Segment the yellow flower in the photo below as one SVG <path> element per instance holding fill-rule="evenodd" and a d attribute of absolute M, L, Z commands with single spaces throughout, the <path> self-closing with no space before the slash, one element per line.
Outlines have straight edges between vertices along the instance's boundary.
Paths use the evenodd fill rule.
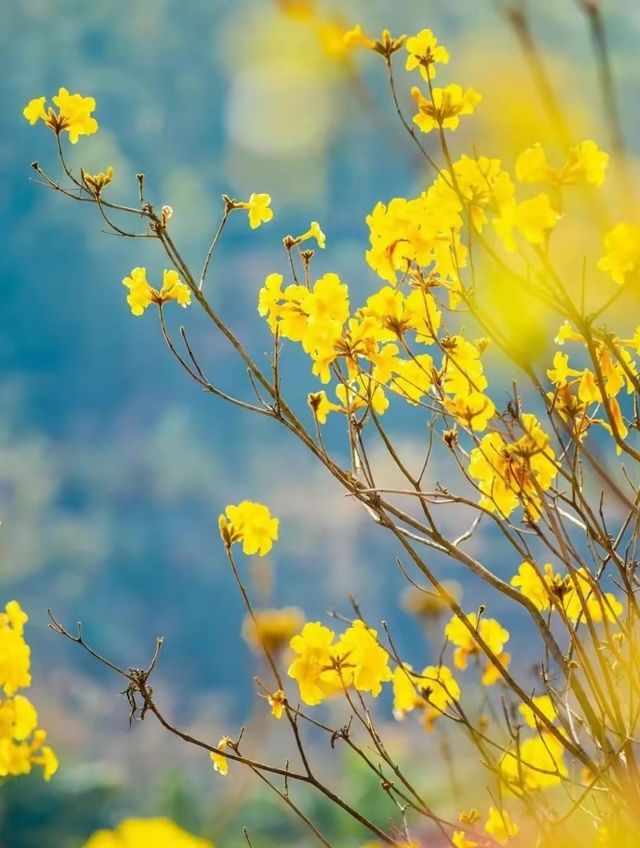
<path fill-rule="evenodd" d="M 30 664 L 30 648 L 24 640 L 21 629 L 14 628 L 8 612 L 0 617 L 0 685 L 7 696 L 13 696 L 18 689 L 27 687 L 31 685 Z"/>
<path fill-rule="evenodd" d="M 280 688 L 275 692 L 268 695 L 268 702 L 271 708 L 272 715 L 277 719 L 281 718 L 284 712 L 286 703 L 286 697 L 284 692 Z"/>
<path fill-rule="evenodd" d="M 335 653 L 344 666 L 352 669 L 352 684 L 359 691 L 370 692 L 373 697 L 377 697 L 381 693 L 382 683 L 391 680 L 392 674 L 388 666 L 389 654 L 377 643 L 377 631 L 367 627 L 362 620 L 356 619 L 340 638 L 335 648 Z"/>
<path fill-rule="evenodd" d="M 598 262 L 596 267 L 609 274 L 616 283 L 623 284 L 628 275 L 636 273 L 640 267 L 640 226 L 627 223 L 620 223 L 604 235 L 604 254 Z"/>
<path fill-rule="evenodd" d="M 274 541 L 278 539 L 279 520 L 271 515 L 268 507 L 262 504 L 245 500 L 236 505 L 228 505 L 225 510 L 226 515 L 219 515 L 219 526 L 223 540 L 228 545 L 242 541 L 244 555 L 250 555 L 258 554 L 262 557 L 271 550 Z"/>
<path fill-rule="evenodd" d="M 529 183 L 544 183 L 557 188 L 569 185 L 588 184 L 599 186 L 603 183 L 610 156 L 599 149 L 594 141 L 586 140 L 569 150 L 566 161 L 559 167 L 553 167 L 548 162 L 543 149 L 539 143 L 521 152 L 516 161 L 515 169 L 518 180 Z"/>
<path fill-rule="evenodd" d="M 539 491 L 546 492 L 550 487 L 557 474 L 555 455 L 549 443 L 549 439 L 533 414 L 523 414 L 524 435 L 514 442 L 509 443 L 498 433 L 490 433 L 481 440 L 480 445 L 471 451 L 468 472 L 477 482 L 482 495 L 480 505 L 507 518 L 520 503 L 528 516 L 536 521 L 539 517 L 541 506 Z"/>
<path fill-rule="evenodd" d="M 472 114 L 483 97 L 470 86 L 464 92 L 459 84 L 451 84 L 444 88 L 433 88 L 433 99 L 427 99 L 417 87 L 411 88 L 411 94 L 418 107 L 418 113 L 413 117 L 413 121 L 423 133 L 427 133 L 438 128 L 455 130 L 459 124 L 460 116 Z"/>
<path fill-rule="evenodd" d="M 579 568 L 565 578 L 563 585 L 565 589 L 562 600 L 565 611 L 569 619 L 575 622 L 579 619 L 584 620 L 585 610 L 587 611 L 591 619 L 595 623 L 601 622 L 605 619 L 613 624 L 622 614 L 624 609 L 613 593 L 603 593 L 599 585 L 585 568 Z"/>
<path fill-rule="evenodd" d="M 308 230 L 296 237 L 292 237 L 293 244 L 299 244 L 311 239 L 315 239 L 319 248 L 324 249 L 326 245 L 326 237 L 320 227 L 319 223 L 315 221 L 312 221 Z"/>
<path fill-rule="evenodd" d="M 549 695 L 546 694 L 541 696 L 535 696 L 530 699 L 533 703 L 543 714 L 550 721 L 554 721 L 557 716 L 555 707 Z M 531 707 L 525 703 L 521 703 L 518 708 L 521 715 L 529 727 L 533 729 L 541 729 L 539 720 Z"/>
<path fill-rule="evenodd" d="M 402 667 L 398 666 L 393 673 L 394 714 L 399 720 L 407 713 L 415 709 L 422 709 L 424 724 L 427 730 L 431 730 L 436 719 L 440 717 L 447 707 L 460 698 L 460 689 L 449 668 L 443 665 L 426 667 L 421 674 L 414 673 L 410 665 L 406 664 Z"/>
<path fill-rule="evenodd" d="M 551 605 L 550 591 L 556 585 L 556 578 L 553 572 L 553 566 L 549 564 L 544 564 L 544 574 L 540 576 L 531 563 L 523 561 L 518 569 L 518 573 L 511 579 L 510 583 L 521 591 L 535 606 L 540 611 L 547 611 Z"/>
<path fill-rule="evenodd" d="M 482 649 L 474 636 L 461 619 L 454 615 L 445 628 L 444 635 L 456 647 L 454 653 L 454 663 L 456 667 L 463 670 L 467 667 L 469 656 L 478 656 L 482 654 Z M 490 650 L 494 654 L 504 667 L 508 666 L 510 656 L 503 653 L 503 648 L 510 637 L 509 633 L 497 620 L 483 617 L 478 621 L 477 613 L 468 613 L 467 617 L 470 623 Z M 500 671 L 488 659 L 481 681 L 483 685 L 493 685 L 501 678 Z"/>
<path fill-rule="evenodd" d="M 502 845 L 506 844 L 510 839 L 517 835 L 518 829 L 507 810 L 503 809 L 499 810 L 494 807 L 489 807 L 488 818 L 484 828 L 486 832 Z"/>
<path fill-rule="evenodd" d="M 342 37 L 343 44 L 346 48 L 361 47 L 371 49 L 374 47 L 375 41 L 366 35 L 363 30 L 361 25 L 359 23 L 350 30 L 344 33 Z"/>
<path fill-rule="evenodd" d="M 417 404 L 433 385 L 433 360 L 428 354 L 420 354 L 410 360 L 398 360 L 394 369 L 396 373 L 390 384 L 390 388 L 395 392 L 401 395 L 411 404 Z"/>
<path fill-rule="evenodd" d="M 568 773 L 564 758 L 564 748 L 561 742 L 551 735 L 544 733 L 525 740 L 519 745 L 519 750 L 513 747 L 506 751 L 500 763 L 500 775 L 510 789 L 517 792 L 522 791 L 530 792 L 558 785 Z"/>
<path fill-rule="evenodd" d="M 228 772 L 228 761 L 224 753 L 233 741 L 229 737 L 223 736 L 219 741 L 216 747 L 217 747 L 218 751 L 210 751 L 210 757 L 215 771 L 219 772 L 222 776 L 226 776 Z"/>
<path fill-rule="evenodd" d="M 23 111 L 23 115 L 28 122 L 33 125 L 39 120 L 44 120 L 46 117 L 46 112 L 45 107 L 46 97 L 35 98 L 29 101 L 29 102 Z"/>
<path fill-rule="evenodd" d="M 446 398 L 442 401 L 446 411 L 458 421 L 476 431 L 482 431 L 486 429 L 496 410 L 492 400 L 485 394 L 478 392 L 472 392 L 466 396 L 459 396 L 454 399 Z"/>
<path fill-rule="evenodd" d="M 154 818 L 150 819 L 126 819 L 114 830 L 99 830 L 84 844 L 83 848 L 214 848 L 213 843 L 207 840 L 192 835 L 183 830 L 170 820 L 166 818 Z"/>
<path fill-rule="evenodd" d="M 131 271 L 130 275 L 124 278 L 122 282 L 129 291 L 127 302 L 131 309 L 132 314 L 137 317 L 142 315 L 151 303 L 159 305 L 174 300 L 184 308 L 191 303 L 191 292 L 188 286 L 182 282 L 177 271 L 173 270 L 164 270 L 163 275 L 163 284 L 159 291 L 150 284 L 146 275 L 146 268 L 136 267 Z"/>
<path fill-rule="evenodd" d="M 98 129 L 98 124 L 91 114 L 96 108 L 95 100 L 91 97 L 84 97 L 79 94 L 70 94 L 67 89 L 61 87 L 57 95 L 52 98 L 53 103 L 58 107 L 58 113 L 51 107 L 45 108 L 46 98 L 42 97 L 31 100 L 23 110 L 24 117 L 32 125 L 41 120 L 58 135 L 65 130 L 68 134 L 70 142 L 75 144 L 81 135 L 87 135 L 95 133 Z"/>
<path fill-rule="evenodd" d="M 99 197 L 102 191 L 113 179 L 113 167 L 109 165 L 105 172 L 100 172 L 96 174 L 91 174 L 81 169 L 82 180 L 96 197 Z"/>
<path fill-rule="evenodd" d="M 534 245 L 542 246 L 546 245 L 550 233 L 556 225 L 561 216 L 559 212 L 552 207 L 548 195 L 541 193 L 518 204 L 513 200 L 504 205 L 499 218 L 494 219 L 493 224 L 506 249 L 513 252 L 517 247 L 513 234 L 514 227 L 527 242 Z"/>
<path fill-rule="evenodd" d="M 334 643 L 335 633 L 318 622 L 308 622 L 300 633 L 292 638 L 290 646 L 297 656 L 288 668 L 288 675 L 298 683 L 301 699 L 305 704 L 314 705 L 321 703 L 325 699 L 343 690 L 343 682 L 335 670 L 334 657 Z M 344 686 L 351 682 L 350 675 L 343 673 Z"/>
<path fill-rule="evenodd" d="M 361 374 L 355 381 L 351 381 L 345 384 L 341 383 L 336 387 L 336 395 L 342 405 L 339 411 L 350 416 L 360 410 L 370 407 L 379 415 L 383 414 L 389 406 L 389 402 L 382 388 L 378 385 L 366 374 Z"/>
<path fill-rule="evenodd" d="M 408 38 L 406 42 L 406 48 L 409 54 L 406 61 L 406 70 L 411 71 L 418 68 L 424 80 L 435 79 L 436 73 L 435 63 L 447 64 L 449 60 L 449 54 L 446 48 L 438 43 L 437 39 L 430 29 L 424 29 L 416 35 Z"/>
<path fill-rule="evenodd" d="M 480 844 L 477 842 L 467 838 L 464 831 L 454 831 L 452 835 L 452 842 L 455 848 L 480 848 Z"/>
<path fill-rule="evenodd" d="M 249 224 L 252 229 L 256 229 L 263 223 L 269 222 L 273 217 L 273 211 L 270 207 L 271 201 L 271 196 L 266 193 L 252 193 L 248 201 L 238 202 L 235 203 L 236 208 L 246 209 L 248 213 Z"/>
<path fill-rule="evenodd" d="M 333 411 L 339 411 L 341 407 L 329 401 L 325 392 L 321 391 L 308 394 L 308 403 L 320 424 L 325 424 L 329 413 Z"/>
<path fill-rule="evenodd" d="M 271 654 L 276 654 L 282 651 L 304 624 L 304 613 L 296 607 L 286 607 L 279 609 L 269 609 L 255 610 L 253 618 L 249 613 L 245 617 L 242 628 L 242 635 L 247 644 L 257 653 L 265 651 Z"/>

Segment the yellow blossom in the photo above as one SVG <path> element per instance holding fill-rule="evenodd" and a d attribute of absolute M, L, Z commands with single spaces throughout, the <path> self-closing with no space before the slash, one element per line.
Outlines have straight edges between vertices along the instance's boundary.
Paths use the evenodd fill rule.
<path fill-rule="evenodd" d="M 290 644 L 296 656 L 288 669 L 288 676 L 297 681 L 301 700 L 307 705 L 315 705 L 343 690 L 343 684 L 334 666 L 335 633 L 318 622 L 308 622 L 304 627 L 301 633 L 293 637 Z M 343 672 L 345 685 L 351 682 L 350 675 Z"/>
<path fill-rule="evenodd" d="M 245 500 L 236 505 L 228 505 L 225 509 L 225 515 L 219 515 L 219 526 L 223 540 L 226 544 L 230 545 L 241 541 L 243 546 L 243 552 L 246 556 L 256 554 L 263 556 L 271 550 L 274 541 L 278 539 L 279 520 L 271 515 L 269 508 L 265 505 Z"/>
<path fill-rule="evenodd" d="M 505 844 L 518 833 L 518 827 L 513 821 L 508 811 L 504 809 L 498 809 L 493 806 L 489 808 L 488 817 L 484 827 L 485 831 L 495 839 L 501 845 Z"/>
<path fill-rule="evenodd" d="M 84 844 L 83 848 L 214 848 L 213 843 L 208 840 L 191 835 L 166 818 L 152 818 L 150 819 L 126 819 L 114 830 L 100 830 L 93 834 L 88 841 Z"/>
<path fill-rule="evenodd" d="M 472 114 L 483 97 L 470 86 L 464 92 L 459 84 L 451 84 L 444 88 L 434 88 L 432 98 L 427 99 L 417 87 L 411 88 L 411 94 L 416 102 L 419 112 L 413 117 L 413 121 L 423 133 L 427 133 L 438 128 L 454 130 L 459 126 L 460 116 Z"/>
<path fill-rule="evenodd" d="M 557 712 L 553 703 L 549 695 L 545 694 L 540 696 L 534 696 L 530 699 L 535 706 L 549 721 L 553 722 L 557 716 Z M 526 703 L 519 704 L 518 710 L 528 726 L 533 729 L 541 728 L 541 722 L 530 705 Z"/>
<path fill-rule="evenodd" d="M 216 747 L 219 750 L 210 752 L 210 758 L 213 764 L 213 768 L 223 776 L 227 775 L 228 771 L 228 761 L 224 753 L 233 741 L 228 736 L 223 736 L 219 741 Z"/>
<path fill-rule="evenodd" d="M 23 110 L 23 115 L 32 125 L 41 120 L 58 135 L 65 130 L 68 134 L 70 142 L 75 144 L 81 135 L 87 135 L 95 133 L 98 129 L 98 124 L 91 114 L 96 108 L 95 100 L 91 97 L 84 97 L 79 94 L 70 94 L 66 88 L 61 87 L 57 95 L 52 98 L 53 103 L 58 109 L 57 113 L 53 107 L 46 107 L 46 97 L 41 97 L 31 100 Z"/>
<path fill-rule="evenodd" d="M 465 396 L 461 395 L 453 399 L 447 397 L 443 401 L 444 409 L 458 421 L 476 431 L 482 431 L 486 429 L 490 420 L 495 414 L 495 407 L 491 399 L 485 394 L 478 392 L 473 392 Z"/>
<path fill-rule="evenodd" d="M 515 169 L 518 180 L 529 183 L 544 183 L 557 188 L 579 184 L 590 184 L 599 186 L 603 183 L 610 156 L 599 149 L 593 140 L 586 140 L 569 150 L 566 161 L 559 167 L 551 166 L 541 145 L 537 144 L 521 152 L 516 161 Z"/>
<path fill-rule="evenodd" d="M 454 848 L 480 848 L 480 843 L 468 838 L 467 837 L 464 831 L 454 831 L 452 835 L 452 841 Z"/>
<path fill-rule="evenodd" d="M 364 32 L 361 25 L 359 23 L 350 30 L 344 33 L 342 38 L 345 48 L 362 47 L 372 49 L 375 43 L 374 40 L 367 36 Z"/>
<path fill-rule="evenodd" d="M 598 262 L 596 267 L 609 274 L 616 283 L 623 284 L 628 275 L 634 274 L 640 269 L 640 226 L 628 223 L 620 223 L 604 235 L 604 254 Z"/>
<path fill-rule="evenodd" d="M 294 244 L 299 244 L 311 239 L 315 239 L 319 248 L 324 249 L 326 245 L 326 237 L 323 231 L 322 231 L 318 222 L 312 221 L 308 230 L 302 234 L 292 239 Z"/>
<path fill-rule="evenodd" d="M 457 668 L 462 669 L 467 668 L 469 656 L 481 656 L 483 650 L 474 635 L 460 618 L 454 615 L 445 628 L 444 635 L 455 646 L 454 657 L 454 663 Z M 478 621 L 477 613 L 468 613 L 467 619 L 479 636 L 504 667 L 509 663 L 509 655 L 503 653 L 503 647 L 510 638 L 510 634 L 497 620 L 483 617 Z M 497 682 L 501 677 L 499 670 L 488 659 L 484 672 L 482 680 L 483 685 L 491 685 Z"/>
<path fill-rule="evenodd" d="M 391 680 L 392 674 L 388 666 L 389 654 L 377 643 L 377 631 L 366 626 L 363 621 L 356 619 L 340 638 L 335 649 L 335 653 L 341 660 L 344 666 L 352 668 L 352 684 L 359 691 L 370 692 L 373 697 L 377 697 L 381 693 L 382 683 Z"/>
<path fill-rule="evenodd" d="M 547 733 L 536 735 L 523 741 L 517 750 L 514 745 L 504 754 L 500 764 L 500 775 L 510 789 L 517 792 L 522 791 L 530 792 L 558 785 L 568 773 L 564 758 L 564 747 L 560 741 Z"/>
<path fill-rule="evenodd" d="M 533 565 L 529 562 L 522 562 L 518 569 L 518 573 L 510 580 L 511 584 L 519 589 L 534 605 L 540 611 L 547 611 L 551 605 L 550 593 L 556 583 L 556 579 L 553 572 L 553 566 L 549 563 L 544 565 L 544 575 L 539 575 Z"/>
<path fill-rule="evenodd" d="M 252 193 L 248 201 L 235 202 L 235 207 L 245 209 L 248 211 L 249 224 L 252 229 L 256 229 L 263 223 L 269 222 L 273 217 L 273 211 L 270 207 L 271 201 L 271 196 L 266 193 Z"/>
<path fill-rule="evenodd" d="M 480 445 L 470 452 L 469 473 L 477 482 L 482 495 L 480 505 L 507 518 L 520 503 L 531 519 L 537 519 L 540 513 L 541 503 L 539 491 L 546 492 L 550 487 L 557 474 L 555 456 L 548 439 L 534 415 L 525 413 L 522 417 L 525 434 L 514 442 L 506 442 L 500 433 L 490 433 L 481 440 Z"/>
<path fill-rule="evenodd" d="M 500 217 L 494 219 L 493 224 L 506 249 L 510 251 L 515 251 L 517 246 L 513 234 L 514 227 L 528 243 L 537 246 L 545 246 L 548 240 L 549 235 L 556 225 L 561 216 L 559 212 L 554 209 L 547 194 L 541 193 L 518 204 L 513 200 L 505 204 L 502 208 Z"/>
<path fill-rule="evenodd" d="M 449 53 L 445 47 L 438 44 L 438 40 L 430 29 L 423 29 L 416 35 L 408 38 L 405 45 L 409 54 L 406 61 L 406 70 L 411 71 L 418 68 L 424 80 L 434 79 L 436 75 L 436 63 L 447 64 L 449 61 Z"/>
<path fill-rule="evenodd" d="M 395 375 L 389 387 L 395 392 L 402 395 L 409 403 L 417 404 L 433 385 L 433 360 L 428 354 L 420 354 L 410 360 L 398 360 L 395 369 Z"/>
<path fill-rule="evenodd" d="M 286 607 L 278 609 L 265 609 L 255 610 L 253 615 L 246 614 L 242 628 L 242 635 L 247 644 L 258 653 L 265 651 L 270 654 L 277 654 L 289 645 L 290 641 L 304 624 L 304 613 L 298 607 Z"/>
<path fill-rule="evenodd" d="M 170 301 L 175 301 L 185 309 L 191 301 L 191 292 L 188 286 L 182 282 L 177 271 L 173 270 L 164 270 L 163 275 L 163 283 L 160 290 L 153 287 L 149 282 L 146 275 L 146 268 L 136 266 L 129 275 L 122 280 L 124 286 L 130 290 L 126 300 L 133 315 L 137 317 L 141 316 L 152 302 L 160 306 Z"/>
<path fill-rule="evenodd" d="M 286 702 L 286 697 L 284 692 L 280 688 L 277 691 L 268 695 L 268 701 L 272 714 L 276 719 L 280 719 L 284 713 Z"/>
<path fill-rule="evenodd" d="M 325 392 L 321 391 L 308 394 L 308 403 L 320 424 L 325 424 L 329 413 L 333 411 L 339 411 L 342 407 L 329 401 Z"/>

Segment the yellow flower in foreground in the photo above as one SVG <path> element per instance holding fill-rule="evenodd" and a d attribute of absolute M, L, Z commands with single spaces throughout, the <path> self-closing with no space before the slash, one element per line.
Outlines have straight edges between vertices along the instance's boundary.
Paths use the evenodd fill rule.
<path fill-rule="evenodd" d="M 438 40 L 430 29 L 424 29 L 416 35 L 408 38 L 405 45 L 409 54 L 407 58 L 405 68 L 409 71 L 419 68 L 422 77 L 426 80 L 436 78 L 436 63 L 447 64 L 449 61 L 449 53 L 445 47 L 438 44 Z"/>
<path fill-rule="evenodd" d="M 370 692 L 373 697 L 377 697 L 381 691 L 383 682 L 391 681 L 392 675 L 389 665 L 389 654 L 377 643 L 377 631 L 367 627 L 363 621 L 356 619 L 340 638 L 335 648 L 335 652 L 343 666 L 353 670 L 352 677 L 353 686 L 359 691 Z"/>
<path fill-rule="evenodd" d="M 324 249 L 326 245 L 326 237 L 323 231 L 322 231 L 318 222 L 312 221 L 308 230 L 293 239 L 294 244 L 298 244 L 311 239 L 315 239 L 319 248 Z"/>
<path fill-rule="evenodd" d="M 278 539 L 279 520 L 271 515 L 269 508 L 265 505 L 245 500 L 236 505 L 228 505 L 225 510 L 225 514 L 220 514 L 218 523 L 222 538 L 227 546 L 242 541 L 243 551 L 246 555 L 258 554 L 262 557 L 271 550 L 274 541 Z"/>
<path fill-rule="evenodd" d="M 484 828 L 486 832 L 502 845 L 506 844 L 510 839 L 517 835 L 518 831 L 518 827 L 513 821 L 508 811 L 504 809 L 500 810 L 494 807 L 489 807 L 488 818 Z"/>
<path fill-rule="evenodd" d="M 0 685 L 7 696 L 13 696 L 18 689 L 27 687 L 31 685 L 30 664 L 30 649 L 23 637 L 23 625 L 27 619 L 16 601 L 11 601 L 5 607 L 5 612 L 0 615 Z"/>
<path fill-rule="evenodd" d="M 185 309 L 191 301 L 191 292 L 188 286 L 182 282 L 177 271 L 173 270 L 164 270 L 163 275 L 163 283 L 160 290 L 153 287 L 149 282 L 146 275 L 146 268 L 136 266 L 129 275 L 122 280 L 123 285 L 130 290 L 126 300 L 133 315 L 137 317 L 141 316 L 152 302 L 160 306 L 170 301 L 175 301 Z"/>
<path fill-rule="evenodd" d="M 314 705 L 321 703 L 324 699 L 343 690 L 343 685 L 334 668 L 333 655 L 335 633 L 319 622 L 308 622 L 304 627 L 301 633 L 293 637 L 290 644 L 293 651 L 297 655 L 288 670 L 288 676 L 297 681 L 300 692 L 300 697 L 305 704 Z"/>
<path fill-rule="evenodd" d="M 640 268 L 640 226 L 627 223 L 620 223 L 604 235 L 604 254 L 598 262 L 596 267 L 609 274 L 616 283 L 623 284 L 627 276 L 637 272 Z"/>
<path fill-rule="evenodd" d="M 410 665 L 404 664 L 403 668 L 398 665 L 393 674 L 394 714 L 397 719 L 402 719 L 405 714 L 416 709 L 422 709 L 426 729 L 431 730 L 436 719 L 453 703 L 460 698 L 460 689 L 449 668 L 443 665 L 426 667 L 421 674 L 414 673 Z"/>
<path fill-rule="evenodd" d="M 471 451 L 468 472 L 477 482 L 482 495 L 480 505 L 507 518 L 520 504 L 531 519 L 538 520 L 541 508 L 540 491 L 547 492 L 557 474 L 555 455 L 543 430 L 533 414 L 523 414 L 522 422 L 525 435 L 513 442 L 506 442 L 500 433 L 490 433 L 481 440 L 480 445 Z"/>
<path fill-rule="evenodd" d="M 248 213 L 249 224 L 252 229 L 256 229 L 263 223 L 269 222 L 273 217 L 273 211 L 270 207 L 271 201 L 271 196 L 266 193 L 252 193 L 248 201 L 235 203 L 236 208 L 246 209 Z"/>
<path fill-rule="evenodd" d="M 98 129 L 98 123 L 91 113 L 95 110 L 96 105 L 93 97 L 84 97 L 78 93 L 70 94 L 66 88 L 61 87 L 57 95 L 52 98 L 53 103 L 58 107 L 58 112 L 52 107 L 46 107 L 46 97 L 33 98 L 23 110 L 24 117 L 32 125 L 41 120 L 58 135 L 65 130 L 68 134 L 70 142 L 75 144 L 81 135 L 87 135 L 95 133 Z"/>
<path fill-rule="evenodd" d="M 167 818 L 154 818 L 150 819 L 128 819 L 124 821 L 114 830 L 101 830 L 97 832 L 84 844 L 83 848 L 214 848 L 213 843 L 205 839 L 199 838 L 189 834 Z"/>
<path fill-rule="evenodd" d="M 417 87 L 411 88 L 411 94 L 418 107 L 418 113 L 413 117 L 413 121 L 423 133 L 427 133 L 438 128 L 454 130 L 458 127 L 460 116 L 472 114 L 483 97 L 470 86 L 464 92 L 459 84 L 452 84 L 444 88 L 433 88 L 433 100 L 425 97 Z"/>
<path fill-rule="evenodd" d="M 522 562 L 518 569 L 518 573 L 511 579 L 510 583 L 521 591 L 535 606 L 540 611 L 547 611 L 551 605 L 551 591 L 556 582 L 552 564 L 545 564 L 543 576 L 539 574 L 530 562 Z"/>
<path fill-rule="evenodd" d="M 219 772 L 222 776 L 226 776 L 228 772 L 228 761 L 224 753 L 232 741 L 229 737 L 223 736 L 219 741 L 216 747 L 217 747 L 218 751 L 210 751 L 210 757 L 215 771 Z"/>

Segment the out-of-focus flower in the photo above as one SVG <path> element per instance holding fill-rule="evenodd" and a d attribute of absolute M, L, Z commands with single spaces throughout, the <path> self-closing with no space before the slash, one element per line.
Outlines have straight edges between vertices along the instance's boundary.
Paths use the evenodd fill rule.
<path fill-rule="evenodd" d="M 269 609 L 255 610 L 253 616 L 246 614 L 242 628 L 242 635 L 249 646 L 257 653 L 264 651 L 270 654 L 278 654 L 288 646 L 292 638 L 302 627 L 304 623 L 304 613 L 298 607 L 286 607 L 279 609 Z"/>
<path fill-rule="evenodd" d="M 207 840 L 193 836 L 180 828 L 172 821 L 166 818 L 154 818 L 150 819 L 126 819 L 114 830 L 99 830 L 84 844 L 83 848 L 214 848 L 213 843 Z"/>
<path fill-rule="evenodd" d="M 542 145 L 537 144 L 521 152 L 516 161 L 515 170 L 518 181 L 530 183 L 543 183 L 558 188 L 581 184 L 590 184 L 599 186 L 603 183 L 610 156 L 599 149 L 593 140 L 586 140 L 569 150 L 566 161 L 559 167 L 550 166 Z"/>
<path fill-rule="evenodd" d="M 529 792 L 545 789 L 559 784 L 568 773 L 564 757 L 564 747 L 556 737 L 544 732 L 527 739 L 520 744 L 518 749 L 511 747 L 504 755 L 500 763 L 500 775 L 509 789 L 517 793 L 523 791 Z"/>
<path fill-rule="evenodd" d="M 518 827 L 513 821 L 509 812 L 505 809 L 498 809 L 493 806 L 489 808 L 488 817 L 484 827 L 486 832 L 502 845 L 504 845 L 518 833 Z"/>
<path fill-rule="evenodd" d="M 507 250 L 514 251 L 518 248 L 513 233 L 514 227 L 528 243 L 537 246 L 545 246 L 548 240 L 549 235 L 561 217 L 560 213 L 553 207 L 547 194 L 541 193 L 520 203 L 513 200 L 503 206 L 499 217 L 495 218 L 493 222 L 496 232 Z"/>
<path fill-rule="evenodd" d="M 624 222 L 618 224 L 606 233 L 604 239 L 604 254 L 597 263 L 597 267 L 608 274 L 616 283 L 623 284 L 629 275 L 637 273 L 640 268 L 640 226 Z"/>
<path fill-rule="evenodd" d="M 272 517 L 269 509 L 266 505 L 245 500 L 236 505 L 228 505 L 225 510 L 225 514 L 220 514 L 218 522 L 220 532 L 225 545 L 230 546 L 238 542 L 242 542 L 244 554 L 251 555 L 258 554 L 262 557 L 271 550 L 274 541 L 278 539 L 279 519 Z"/>
<path fill-rule="evenodd" d="M 54 104 L 58 109 L 57 113 L 53 107 L 46 107 L 46 97 L 33 98 L 23 110 L 24 117 L 32 125 L 41 120 L 58 136 L 64 131 L 68 133 L 70 142 L 75 144 L 81 135 L 89 135 L 98 131 L 98 122 L 91 116 L 97 105 L 93 97 L 84 97 L 78 93 L 70 94 L 66 88 L 61 87 L 57 95 L 52 98 Z"/>
<path fill-rule="evenodd" d="M 474 635 L 460 618 L 454 615 L 445 628 L 444 635 L 455 646 L 454 655 L 454 665 L 460 669 L 466 669 L 470 656 L 482 656 L 482 649 Z M 503 652 L 503 648 L 510 637 L 509 633 L 497 620 L 483 617 L 478 621 L 477 613 L 469 613 L 467 617 L 470 623 L 477 633 L 504 668 L 509 667 L 510 655 Z M 484 685 L 492 685 L 500 679 L 500 670 L 488 659 L 481 681 Z"/>

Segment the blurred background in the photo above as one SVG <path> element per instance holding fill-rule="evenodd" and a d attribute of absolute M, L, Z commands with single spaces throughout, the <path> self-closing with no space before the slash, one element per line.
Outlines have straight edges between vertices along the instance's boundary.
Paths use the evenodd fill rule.
<path fill-rule="evenodd" d="M 0 11 L 0 49 L 7 68 L 1 76 L 0 150 L 3 299 L 0 315 L 0 601 L 17 598 L 30 615 L 35 702 L 61 760 L 60 773 L 46 786 L 38 775 L 13 781 L 0 794 L 0 844 L 5 848 L 78 848 L 95 828 L 116 824 L 122 816 L 163 814 L 229 848 L 244 844 L 240 826 L 246 823 L 257 845 L 304 845 L 307 837 L 270 797 L 243 774 L 225 782 L 212 773 L 208 757 L 168 737 L 154 721 L 130 723 L 119 679 L 47 630 L 47 607 L 69 625 L 82 618 L 86 638 L 122 666 L 146 664 L 158 634 L 167 639 L 154 686 L 169 716 L 214 741 L 264 710 L 251 682 L 259 667 L 241 636 L 242 613 L 217 535 L 216 517 L 226 504 L 246 498 L 264 501 L 281 520 L 281 541 L 266 560 L 243 565 L 259 606 L 299 605 L 312 620 L 333 609 L 349 614 L 347 595 L 354 592 L 370 620 L 388 619 L 410 661 L 425 664 L 431 653 L 419 626 L 401 615 L 403 579 L 394 563 L 395 549 L 283 430 L 203 395 L 168 355 L 153 314 L 132 318 L 120 280 L 136 265 L 144 265 L 157 281 L 166 263 L 156 245 L 104 235 L 98 215 L 33 183 L 30 163 L 37 159 L 50 174 L 57 174 L 53 139 L 41 125 L 32 130 L 20 115 L 25 102 L 63 87 L 96 97 L 100 132 L 71 149 L 70 160 L 92 172 L 114 165 L 113 199 L 136 201 L 136 172 L 144 171 L 149 199 L 173 206 L 172 237 L 197 269 L 220 215 L 220 193 L 244 199 L 253 191 L 272 194 L 275 220 L 253 233 L 242 214 L 231 218 L 209 279 L 209 297 L 261 362 L 270 349 L 270 338 L 256 312 L 257 293 L 267 272 L 286 270 L 280 238 L 318 219 L 327 235 L 327 249 L 315 256 L 315 272 L 337 271 L 360 302 L 380 284 L 363 260 L 367 242 L 366 216 L 377 200 L 420 193 L 429 178 L 393 115 L 380 58 L 364 52 L 343 55 L 336 34 L 360 22 L 372 34 L 387 26 L 396 34 L 431 27 L 453 56 L 441 79 L 474 85 L 486 100 L 455 137 L 456 151 L 477 143 L 480 154 L 499 155 L 510 169 L 517 149 L 552 136 L 526 61 L 500 3 L 487 0 L 345 0 L 341 3 L 262 0 L 5 0 Z M 607 148 L 587 23 L 573 0 L 544 0 L 530 6 L 532 30 L 543 47 L 568 120 L 576 133 Z M 627 144 L 634 151 L 640 138 L 631 77 L 640 31 L 640 6 L 621 2 L 604 4 Z M 251 397 L 245 375 L 232 353 L 193 310 L 170 319 L 185 322 L 204 370 L 217 385 Z M 287 349 L 287 393 L 304 414 L 306 393 L 316 387 L 306 361 Z M 403 451 L 410 456 L 424 452 L 425 425 L 418 415 L 395 422 Z M 361 845 L 363 835 L 329 809 L 318 810 L 339 845 Z M 355 765 L 344 762 L 339 777 L 357 799 L 376 789 Z M 534 348 L 546 342 L 533 321 L 516 327 Z M 327 438 L 346 457 L 345 437 L 337 430 Z M 426 763 L 434 739 L 420 736 Z M 398 62 L 403 103 L 409 87 Z M 481 533 L 473 544 L 489 544 Z"/>

